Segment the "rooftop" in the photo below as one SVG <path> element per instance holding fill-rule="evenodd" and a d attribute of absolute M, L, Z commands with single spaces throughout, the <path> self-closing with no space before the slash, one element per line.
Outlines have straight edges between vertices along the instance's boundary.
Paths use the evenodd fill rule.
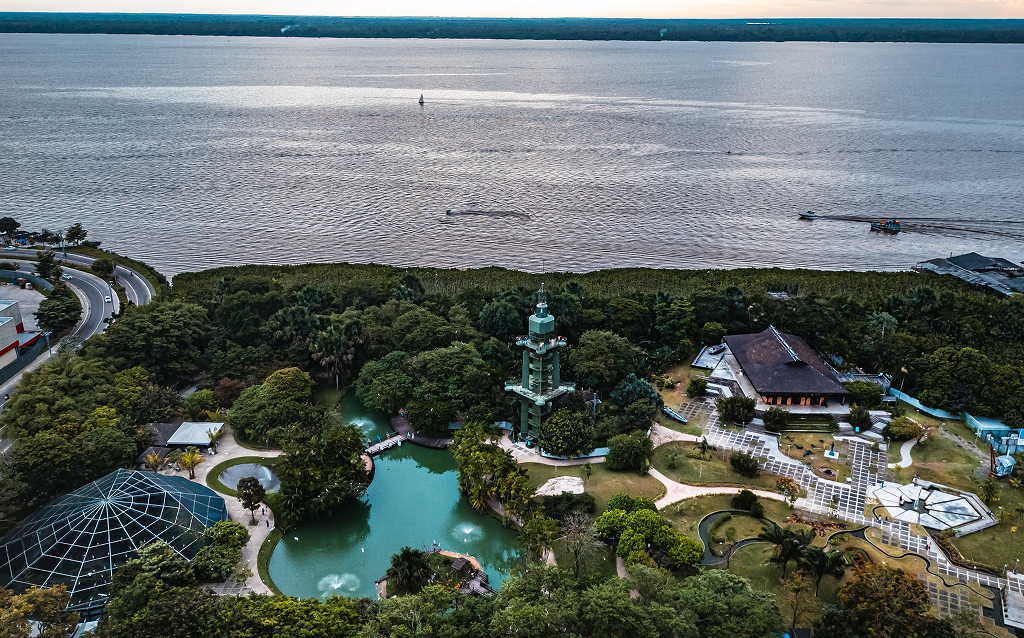
<path fill-rule="evenodd" d="M 221 422 L 183 422 L 174 433 L 167 441 L 167 445 L 171 446 L 176 445 L 208 446 L 211 442 L 210 431 L 219 432 L 225 424 Z"/>
<path fill-rule="evenodd" d="M 831 370 L 801 337 L 782 333 L 772 326 L 760 333 L 725 336 L 730 351 L 757 392 L 761 394 L 848 394 Z"/>

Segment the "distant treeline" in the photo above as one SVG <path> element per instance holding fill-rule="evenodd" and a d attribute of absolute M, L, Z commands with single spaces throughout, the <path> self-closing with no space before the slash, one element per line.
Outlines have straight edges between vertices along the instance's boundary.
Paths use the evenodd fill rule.
<path fill-rule="evenodd" d="M 485 39 L 682 41 L 793 41 L 991 43 L 1024 43 L 1024 20 L 906 19 L 763 19 L 719 20 L 593 19 L 565 18 L 547 19 L 331 17 L 300 16 L 137 14 L 62 13 L 9 13 L 0 13 L 0 32 L 43 33 L 75 33 L 295 37 Z"/>

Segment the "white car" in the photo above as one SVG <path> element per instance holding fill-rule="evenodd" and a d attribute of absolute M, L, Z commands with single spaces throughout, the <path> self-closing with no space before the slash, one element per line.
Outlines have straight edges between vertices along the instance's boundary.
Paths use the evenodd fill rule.
<path fill-rule="evenodd" d="M 105 296 L 104 301 L 107 303 L 112 303 L 112 301 L 111 296 Z"/>
<path fill-rule="evenodd" d="M 5 250 L 9 251 L 13 251 L 17 249 L 16 248 L 15 246 L 7 246 Z"/>
<path fill-rule="evenodd" d="M 71 280 L 72 278 L 73 277 L 69 274 L 66 274 L 66 273 L 62 275 L 62 278 L 66 280 Z"/>

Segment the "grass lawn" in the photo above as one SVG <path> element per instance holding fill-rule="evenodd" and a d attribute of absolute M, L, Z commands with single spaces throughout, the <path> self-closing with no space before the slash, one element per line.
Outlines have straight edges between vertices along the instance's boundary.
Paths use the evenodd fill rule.
<path fill-rule="evenodd" d="M 263 582 L 273 592 L 278 595 L 283 595 L 271 578 L 269 574 L 269 563 L 276 545 L 283 536 L 283 532 L 275 527 L 264 541 L 260 548 L 257 559 L 257 567 L 258 573 Z"/>
<path fill-rule="evenodd" d="M 701 436 L 703 432 L 702 424 L 698 424 L 699 419 L 695 418 L 688 419 L 688 423 L 685 424 L 670 418 L 659 410 L 655 415 L 654 420 L 661 425 L 669 429 L 686 434 L 697 436 Z"/>
<path fill-rule="evenodd" d="M 960 448 L 955 442 L 940 434 L 930 436 L 924 443 L 916 444 L 910 452 L 914 463 L 901 471 L 901 482 L 910 482 L 916 472 L 923 479 L 967 491 L 978 492 L 978 480 L 973 472 L 981 465 L 981 461 L 974 452 Z"/>
<path fill-rule="evenodd" d="M 594 473 L 585 483 L 585 491 L 595 497 L 596 511 L 599 514 L 603 512 L 611 498 L 618 493 L 625 493 L 635 498 L 641 496 L 655 501 L 665 494 L 664 486 L 651 476 L 642 476 L 636 472 L 619 472 L 608 470 L 603 463 L 591 464 Z M 537 489 L 550 479 L 559 476 L 575 476 L 583 479 L 583 466 L 553 466 L 531 463 L 519 466 L 528 471 L 530 484 Z"/>
<path fill-rule="evenodd" d="M 665 506 L 660 512 L 667 522 L 679 533 L 699 541 L 698 528 L 700 520 L 712 512 L 733 509 L 731 502 L 733 495 L 728 494 L 693 497 Z M 730 525 L 737 528 L 737 540 L 757 536 L 761 531 L 761 524 L 752 518 L 734 515 L 733 519 L 722 526 L 721 535 Z M 765 510 L 765 517 L 784 526 L 783 521 L 793 512 L 784 502 L 767 499 L 759 499 Z M 790 525 L 795 531 L 808 529 L 807 525 Z M 754 532 L 748 536 L 743 535 L 748 531 Z"/>
<path fill-rule="evenodd" d="M 999 499 L 988 506 L 999 517 L 1001 505 L 1003 522 L 993 527 L 969 534 L 955 540 L 954 545 L 967 559 L 1001 569 L 1006 564 L 1011 570 L 1019 559 L 1024 560 L 1024 516 L 1013 512 L 1018 507 L 1024 507 L 1024 495 L 1021 491 L 1005 488 L 1000 490 Z M 1011 531 L 1016 526 L 1017 532 Z"/>
<path fill-rule="evenodd" d="M 708 371 L 692 368 L 689 362 L 677 365 L 670 368 L 663 375 L 674 380 L 678 383 L 675 388 L 666 388 L 657 391 L 662 397 L 667 406 L 674 408 L 686 400 L 686 389 L 691 378 L 706 378 L 708 375 Z"/>
<path fill-rule="evenodd" d="M 603 545 L 581 565 L 581 575 L 593 575 L 603 579 L 607 579 L 617 576 L 615 549 L 608 545 Z M 558 539 L 553 544 L 556 562 L 559 567 L 571 571 L 575 570 L 572 557 L 566 551 L 564 539 Z"/>
<path fill-rule="evenodd" d="M 318 383 L 314 390 L 313 397 L 316 402 L 329 409 L 337 409 L 348 388 L 336 389 L 333 384 L 325 383 Z"/>
<path fill-rule="evenodd" d="M 213 467 L 209 472 L 206 479 L 208 486 L 212 489 L 223 494 L 233 497 L 237 497 L 237 492 L 223 484 L 219 479 L 220 474 L 227 468 L 243 464 L 252 463 L 271 466 L 277 463 L 281 457 L 271 457 L 245 456 L 225 461 Z"/>
<path fill-rule="evenodd" d="M 823 453 L 831 448 L 833 443 L 837 443 L 829 433 L 802 433 L 784 432 L 780 439 L 780 451 L 793 459 L 810 464 L 817 475 L 823 478 L 843 482 L 851 473 L 846 454 L 841 452 L 839 461 L 827 459 Z M 827 467 L 835 474 L 830 476 L 820 470 Z"/>
<path fill-rule="evenodd" d="M 695 449 L 693 443 L 677 441 L 665 444 L 655 449 L 651 459 L 652 465 L 666 476 L 681 483 L 702 486 L 728 486 L 751 487 L 774 491 L 777 480 L 776 476 L 763 472 L 756 478 L 748 478 L 734 471 L 728 462 L 714 455 L 710 460 L 702 460 L 687 458 L 686 454 Z M 676 469 L 668 468 L 670 454 L 675 454 Z"/>

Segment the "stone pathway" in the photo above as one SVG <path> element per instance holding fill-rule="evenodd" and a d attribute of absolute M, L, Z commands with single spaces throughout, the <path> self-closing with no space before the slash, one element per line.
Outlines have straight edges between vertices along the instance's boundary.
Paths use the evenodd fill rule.
<path fill-rule="evenodd" d="M 246 526 L 250 534 L 250 540 L 242 550 L 242 563 L 247 564 L 254 574 L 240 586 L 234 586 L 230 583 L 218 583 L 207 587 L 217 593 L 246 594 L 250 591 L 269 595 L 273 593 L 263 582 L 258 573 L 257 559 L 259 551 L 264 541 L 275 527 L 273 513 L 268 507 L 255 511 L 256 525 L 250 526 L 251 515 L 249 510 L 243 508 L 237 498 L 222 494 L 231 520 Z M 229 426 L 225 423 L 224 428 L 225 432 L 218 445 L 216 455 L 204 455 L 204 462 L 196 467 L 194 482 L 207 486 L 207 476 L 212 468 L 227 460 L 248 456 L 267 458 L 274 458 L 282 454 L 281 450 L 258 451 L 245 448 L 237 443 Z M 182 471 L 165 470 L 161 473 L 188 477 L 188 472 Z"/>

